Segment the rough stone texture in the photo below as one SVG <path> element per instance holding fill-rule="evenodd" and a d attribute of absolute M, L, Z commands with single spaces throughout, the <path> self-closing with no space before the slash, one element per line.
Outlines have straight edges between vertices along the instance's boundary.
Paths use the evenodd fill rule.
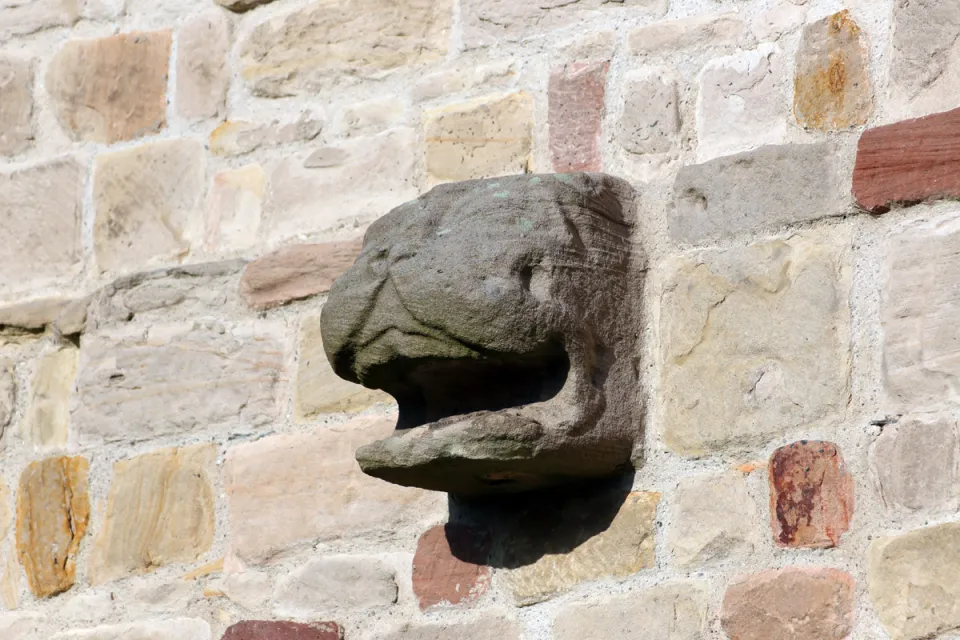
<path fill-rule="evenodd" d="M 872 445 L 870 458 L 871 468 L 881 498 L 889 510 L 929 511 L 956 510 L 958 501 L 957 488 L 960 484 L 959 470 L 960 460 L 960 433 L 956 419 L 945 415 L 918 415 L 903 418 L 894 424 L 886 426 Z"/>
<path fill-rule="evenodd" d="M 670 583 L 624 596 L 615 596 L 596 601 L 571 603 L 565 606 L 557 617 L 553 628 L 554 640 L 581 640 L 585 638 L 603 638 L 625 640 L 702 640 L 708 635 L 707 603 L 707 591 L 701 583 Z"/>
<path fill-rule="evenodd" d="M 230 47 L 230 25 L 223 13 L 218 11 L 210 11 L 187 20 L 181 28 L 178 39 L 176 97 L 178 115 L 188 119 L 200 119 L 221 115 L 225 107 L 225 100 L 229 82 L 229 69 L 226 62 Z"/>
<path fill-rule="evenodd" d="M 679 170 L 674 186 L 675 208 L 670 218 L 670 235 L 677 241 L 696 243 L 742 232 L 766 229 L 845 213 L 844 187 L 836 161 L 836 150 L 828 143 L 768 146 L 749 152 L 718 158 L 702 164 L 684 166 Z"/>
<path fill-rule="evenodd" d="M 960 12 L 955 0 L 894 0 L 889 51 L 892 97 L 914 102 L 906 110 L 915 115 L 949 109 L 956 106 L 957 83 L 960 79 L 960 48 L 957 41 L 960 36 Z"/>
<path fill-rule="evenodd" d="M 294 398 L 294 418 L 299 422 L 309 422 L 314 420 L 320 415 L 340 412 L 349 413 L 357 413 L 379 402 L 394 403 L 394 399 L 386 393 L 370 389 L 343 379 L 335 374 L 324 352 L 320 320 L 320 316 L 306 316 L 301 319 L 299 342 L 300 352 L 297 371 Z"/>
<path fill-rule="evenodd" d="M 13 518 L 14 514 L 11 508 L 12 502 L 12 496 L 10 490 L 4 482 L 0 479 L 0 538 L 4 538 L 10 527 L 13 522 Z"/>
<path fill-rule="evenodd" d="M 286 122 L 274 121 L 268 124 L 254 122 L 243 120 L 227 120 L 211 132 L 209 139 L 210 149 L 213 154 L 223 156 L 230 156 L 246 154 L 259 149 L 300 142 L 305 142 L 315 139 L 323 129 L 323 121 L 309 113 L 302 113 L 297 120 Z"/>
<path fill-rule="evenodd" d="M 227 574 L 218 585 L 226 597 L 244 608 L 251 611 L 258 610 L 272 599 L 273 591 L 273 585 L 270 575 L 265 572 L 253 571 L 248 569 L 241 573 Z"/>
<path fill-rule="evenodd" d="M 0 13 L 0 42 L 6 40 L 12 36 L 30 34 L 38 31 L 55 27 L 73 25 L 79 17 L 81 3 L 76 0 L 23 0 L 25 1 L 5 2 Z"/>
<path fill-rule="evenodd" d="M 757 14 L 751 22 L 751 30 L 757 41 L 774 41 L 786 34 L 794 31 L 805 23 L 809 7 L 807 6 L 781 2 L 764 11 Z"/>
<path fill-rule="evenodd" d="M 141 270 L 159 262 L 175 262 L 185 257 L 197 243 L 202 233 L 202 197 L 205 181 L 204 154 L 203 145 L 194 140 L 181 139 L 155 142 L 125 150 L 99 155 L 96 162 L 93 199 L 95 211 L 94 232 L 94 250 L 100 271 L 126 273 Z"/>
<path fill-rule="evenodd" d="M 756 448 L 784 432 L 834 414 L 846 407 L 849 394 L 848 297 L 850 272 L 846 231 L 834 228 L 732 249 L 699 251 L 674 260 L 661 297 L 661 331 L 663 366 L 661 397 L 662 437 L 669 450 L 688 456 L 705 456 L 725 447 Z"/>
<path fill-rule="evenodd" d="M 481 86 L 488 88 L 509 86 L 516 78 L 521 66 L 517 61 L 508 60 L 477 65 L 466 64 L 453 68 L 424 75 L 416 79 L 412 89 L 412 98 L 417 101 L 426 101 L 444 97 Z"/>
<path fill-rule="evenodd" d="M 258 310 L 270 309 L 290 302 L 328 292 L 334 281 L 350 267 L 359 254 L 362 244 L 360 239 L 347 241 L 300 245 L 294 245 L 280 249 L 255 260 L 246 267 L 240 285 L 240 292 L 249 307 Z"/>
<path fill-rule="evenodd" d="M 342 640 L 342 631 L 336 623 L 330 622 L 321 622 L 308 624 L 284 621 L 244 621 L 232 625 L 226 630 L 221 640 Z"/>
<path fill-rule="evenodd" d="M 204 240 L 204 250 L 213 253 L 233 253 L 246 251 L 257 244 L 262 217 L 263 203 L 266 191 L 266 173 L 260 165 L 254 164 L 235 169 L 229 169 L 214 175 L 208 195 L 206 225 Z"/>
<path fill-rule="evenodd" d="M 676 82 L 660 71 L 631 73 L 624 80 L 623 100 L 622 111 L 616 126 L 617 140 L 624 149 L 635 154 L 665 153 L 675 149 L 679 143 L 680 123 L 679 106 Z"/>
<path fill-rule="evenodd" d="M 805 27 L 797 57 L 794 81 L 794 113 L 801 127 L 826 131 L 835 131 L 866 124 L 873 110 L 873 93 L 869 70 L 869 54 L 862 31 L 846 9 Z"/>
<path fill-rule="evenodd" d="M 736 558 L 744 559 L 750 557 L 762 542 L 759 512 L 755 503 L 748 493 L 746 481 L 740 472 L 733 471 L 720 474 L 703 475 L 682 479 L 675 494 L 673 511 L 668 540 L 671 555 L 675 564 L 681 567 L 697 567 Z"/>
<path fill-rule="evenodd" d="M 606 80 L 610 61 L 595 62 L 575 62 L 554 70 L 550 77 L 548 89 L 548 118 L 550 137 L 550 147 L 553 170 L 559 172 L 584 171 L 599 171 L 602 166 L 600 140 L 605 101 Z"/>
<path fill-rule="evenodd" d="M 0 155 L 15 155 L 24 151 L 31 145 L 34 135 L 32 118 L 34 109 L 33 90 L 33 64 L 31 60 L 17 56 L 4 55 L 0 57 Z M 0 18 L 0 29 L 2 29 L 2 18 Z M 4 11 L 10 10 L 4 6 Z"/>
<path fill-rule="evenodd" d="M 412 579 L 414 592 L 422 611 L 439 604 L 462 605 L 473 603 L 486 592 L 492 572 L 490 567 L 486 566 L 491 548 L 490 533 L 484 530 L 466 525 L 447 524 L 432 527 L 421 535 L 413 561 Z"/>
<path fill-rule="evenodd" d="M 166 91 L 172 36 L 170 29 L 147 33 L 133 32 L 92 40 L 69 40 L 55 56 L 48 67 L 45 84 L 53 103 L 55 113 L 62 127 L 75 139 L 106 143 L 130 140 L 162 130 L 166 125 Z"/>
<path fill-rule="evenodd" d="M 43 632 L 45 617 L 37 613 L 23 612 L 0 612 L 0 636 L 7 640 L 38 640 L 48 637 Z"/>
<path fill-rule="evenodd" d="M 237 13 L 243 13 L 259 6 L 268 4 L 275 0 L 215 0 L 219 5 Z"/>
<path fill-rule="evenodd" d="M 952 213 L 946 217 L 930 221 L 913 221 L 898 227 L 890 233 L 886 248 L 881 318 L 883 327 L 883 379 L 886 392 L 896 404 L 906 407 L 933 407 L 943 404 L 956 406 L 958 399 L 955 389 L 960 370 L 960 349 L 953 338 L 957 311 L 960 306 L 960 265 L 955 258 L 960 249 L 960 216 Z"/>
<path fill-rule="evenodd" d="M 216 445 L 206 444 L 180 448 L 163 449 L 115 463 L 105 519 L 96 541 L 90 565 L 91 583 L 97 585 L 133 574 L 146 573 L 168 564 L 195 561 L 212 546 L 214 531 L 214 492 L 211 483 L 217 451 Z"/>
<path fill-rule="evenodd" d="M 472 621 L 460 623 L 432 623 L 422 624 L 408 623 L 390 632 L 376 636 L 380 640 L 520 640 L 520 626 L 505 612 L 493 611 L 478 619 Z"/>
<path fill-rule="evenodd" d="M 630 32 L 628 36 L 628 48 L 630 53 L 635 55 L 646 54 L 662 54 L 673 51 L 681 51 L 706 45 L 715 47 L 724 46 L 733 47 L 744 40 L 745 25 L 735 12 L 727 14 L 699 16 L 657 23 L 640 27 Z"/>
<path fill-rule="evenodd" d="M 242 73 L 254 94 L 267 97 L 279 97 L 320 90 L 353 78 L 377 77 L 395 68 L 438 60 L 446 54 L 453 11 L 449 3 L 438 0 L 380 0 L 359 4 L 345 0 L 324 0 L 287 14 L 276 17 L 256 27 L 241 48 Z"/>
<path fill-rule="evenodd" d="M 200 619 L 180 618 L 137 622 L 97 627 L 91 629 L 68 631 L 51 636 L 49 640 L 212 640 L 210 625 L 205 621 Z"/>
<path fill-rule="evenodd" d="M 951 111 L 870 129 L 864 132 L 859 141 L 853 177 L 853 193 L 859 206 L 875 213 L 882 213 L 897 205 L 908 206 L 922 201 L 946 198 L 956 199 L 960 197 L 960 108 Z"/>
<path fill-rule="evenodd" d="M 697 130 L 698 138 L 697 157 L 700 162 L 770 144 L 782 142 L 786 132 L 786 99 L 783 89 L 782 53 L 774 43 L 763 43 L 755 50 L 742 52 L 708 62 L 700 73 L 697 106 Z"/>
<path fill-rule="evenodd" d="M 789 567 L 784 569 L 766 571 L 746 577 L 732 584 L 724 596 L 721 614 L 722 627 L 729 637 L 739 640 L 844 640 L 853 629 L 855 585 L 852 576 L 835 569 Z"/>
<path fill-rule="evenodd" d="M 6 428 L 11 424 L 16 408 L 17 386 L 14 368 L 14 362 L 7 358 L 0 357 L 0 436 L 2 436 Z M 0 528 L 0 533 L 2 533 L 2 528 Z"/>
<path fill-rule="evenodd" d="M 67 157 L 0 174 L 0 273 L 4 274 L 0 286 L 0 291 L 25 291 L 36 285 L 48 284 L 53 281 L 63 279 L 76 271 L 81 259 L 81 203 L 85 170 L 75 159 Z"/>
<path fill-rule="evenodd" d="M 347 138 L 364 133 L 375 133 L 403 123 L 406 113 L 406 103 L 394 96 L 388 96 L 350 105 L 340 110 L 335 119 L 334 130 L 336 134 Z"/>
<path fill-rule="evenodd" d="M 78 350 L 72 347 L 65 347 L 44 355 L 37 363 L 31 383 L 30 398 L 21 428 L 21 434 L 25 442 L 38 449 L 65 449 L 68 441 L 69 402 L 77 371 Z"/>
<path fill-rule="evenodd" d="M 400 416 L 396 435 L 358 449 L 357 458 L 364 472 L 395 483 L 464 495 L 524 491 L 579 479 L 618 476 L 629 462 L 641 421 L 636 396 L 637 374 L 632 364 L 639 328 L 631 268 L 644 258 L 632 245 L 634 192 L 626 182 L 603 174 L 575 173 L 508 177 L 440 186 L 387 214 L 367 230 L 360 258 L 333 286 L 322 312 L 322 338 L 334 371 L 344 379 L 387 392 L 398 400 Z"/>
<path fill-rule="evenodd" d="M 62 312 L 73 301 L 59 296 L 40 298 L 7 306 L 0 307 L 0 327 L 22 329 L 30 331 L 40 330 L 55 322 Z"/>
<path fill-rule="evenodd" d="M 531 97 L 522 91 L 502 96 L 489 96 L 428 111 L 424 115 L 425 163 L 429 178 L 434 183 L 448 181 L 465 180 L 525 172 L 529 170 L 531 159 L 533 106 Z"/>
<path fill-rule="evenodd" d="M 916 530 L 899 536 L 883 537 L 873 541 L 868 552 L 867 576 L 869 595 L 884 627 L 894 640 L 910 640 L 933 637 L 943 632 L 960 627 L 960 583 L 955 579 L 960 567 L 956 550 L 960 545 L 960 523 L 954 522 Z"/>
<path fill-rule="evenodd" d="M 17 498 L 17 517 L 16 538 L 19 560 L 24 569 L 31 591 L 39 598 L 48 597 L 69 590 L 75 582 L 77 557 L 82 539 L 86 531 L 90 509 L 87 487 L 88 461 L 81 457 L 56 457 L 30 463 L 21 475 Z"/>
<path fill-rule="evenodd" d="M 279 615 L 300 618 L 311 618 L 332 610 L 343 610 L 356 611 L 388 606 L 397 602 L 398 588 L 394 570 L 381 561 L 374 558 L 346 556 L 318 557 L 310 560 L 279 581 L 274 594 L 275 610 Z"/>
<path fill-rule="evenodd" d="M 837 447 L 833 443 L 818 441 L 801 441 L 776 450 L 770 459 L 769 470 L 771 524 L 777 545 L 785 547 L 814 548 L 832 547 L 839 544 L 842 534 L 848 530 L 854 509 L 854 482 Z"/>
<path fill-rule="evenodd" d="M 71 417 L 71 442 L 81 447 L 94 446 L 107 442 L 136 442 L 173 434 L 188 434 L 200 429 L 223 429 L 233 426 L 259 427 L 268 424 L 278 417 L 277 387 L 284 374 L 284 346 L 280 336 L 280 327 L 272 323 L 259 323 L 229 328 L 195 328 L 188 324 L 151 325 L 145 338 L 143 329 L 131 329 L 122 333 L 89 335 L 83 340 L 75 400 Z"/>
<path fill-rule="evenodd" d="M 225 480 L 232 534 L 231 549 L 243 560 L 251 563 L 262 562 L 301 543 L 314 540 L 357 539 L 376 530 L 392 536 L 407 523 L 416 523 L 446 507 L 445 495 L 398 487 L 367 477 L 359 470 L 353 453 L 359 444 L 391 432 L 396 419 L 364 417 L 336 426 L 328 425 L 308 433 L 270 436 L 257 441 L 233 447 L 227 454 Z"/>

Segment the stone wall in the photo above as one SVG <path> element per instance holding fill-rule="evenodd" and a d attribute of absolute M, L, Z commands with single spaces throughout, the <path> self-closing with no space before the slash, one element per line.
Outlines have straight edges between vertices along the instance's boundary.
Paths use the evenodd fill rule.
<path fill-rule="evenodd" d="M 3 640 L 205 640 L 540 639 L 743 640 L 960 638 L 960 339 L 960 182 L 960 64 L 960 1 L 954 0 L 88 0 L 0 0 L 0 609 Z M 330 283 L 351 263 L 368 222 L 440 182 L 513 173 L 603 170 L 630 180 L 640 193 L 638 224 L 648 263 L 642 370 L 645 437 L 632 478 L 582 490 L 480 506 L 365 478 L 352 458 L 356 447 L 390 432 L 395 409 L 390 398 L 335 379 L 323 355 L 318 319 Z"/>

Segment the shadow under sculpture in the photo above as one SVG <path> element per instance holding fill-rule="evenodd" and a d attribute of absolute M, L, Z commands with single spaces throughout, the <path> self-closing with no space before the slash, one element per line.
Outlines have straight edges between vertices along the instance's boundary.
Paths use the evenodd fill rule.
<path fill-rule="evenodd" d="M 357 262 L 333 285 L 320 319 L 325 350 L 335 372 L 344 379 L 387 392 L 398 401 L 400 416 L 392 436 L 359 448 L 356 458 L 365 473 L 394 483 L 469 496 L 524 491 L 619 474 L 629 469 L 634 445 L 641 436 L 641 406 L 638 393 L 639 307 L 643 260 L 633 242 L 634 192 L 625 181 L 602 174 L 575 173 L 513 176 L 440 185 L 418 199 L 398 207 L 369 227 Z"/>

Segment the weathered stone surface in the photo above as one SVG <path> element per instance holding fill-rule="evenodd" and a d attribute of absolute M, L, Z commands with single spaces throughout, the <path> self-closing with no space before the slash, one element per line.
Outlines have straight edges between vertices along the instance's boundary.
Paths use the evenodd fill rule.
<path fill-rule="evenodd" d="M 622 578 L 654 566 L 654 533 L 656 510 L 661 494 L 648 492 L 636 492 L 628 495 L 608 527 L 569 551 L 547 554 L 532 563 L 524 565 L 507 563 L 518 568 L 502 572 L 501 581 L 513 595 L 519 605 L 528 605 L 543 601 L 583 583 L 608 578 Z M 528 531 L 517 530 L 508 543 L 507 558 L 522 558 L 529 547 L 538 546 L 532 537 L 545 535 L 544 531 L 531 526 Z M 567 520 L 590 515 L 590 506 L 580 505 L 579 513 L 561 515 Z M 587 517 L 583 523 L 584 527 L 596 526 Z"/>
<path fill-rule="evenodd" d="M 44 623 L 46 618 L 41 614 L 33 612 L 0 612 L 0 636 L 7 640 L 39 640 L 48 636 L 44 634 Z"/>
<path fill-rule="evenodd" d="M 0 327 L 33 330 L 40 330 L 54 322 L 66 306 L 72 302 L 68 299 L 58 296 L 41 298 L 13 304 L 0 308 Z"/>
<path fill-rule="evenodd" d="M 357 413 L 379 402 L 394 403 L 393 398 L 384 392 L 370 389 L 343 379 L 335 374 L 324 351 L 319 316 L 306 316 L 301 319 L 299 339 L 300 353 L 296 378 L 294 402 L 294 417 L 299 422 L 308 422 L 314 420 L 319 414 L 346 413 Z"/>
<path fill-rule="evenodd" d="M 871 447 L 870 463 L 880 496 L 888 509 L 918 511 L 956 510 L 960 480 L 957 475 L 960 461 L 960 433 L 956 419 L 945 415 L 918 415 L 901 418 L 897 423 L 886 426 Z"/>
<path fill-rule="evenodd" d="M 681 567 L 697 567 L 730 559 L 749 557 L 761 543 L 759 514 L 757 506 L 749 494 L 743 474 L 733 471 L 720 474 L 703 475 L 682 479 L 676 492 L 668 543 L 674 563 Z"/>
<path fill-rule="evenodd" d="M 22 423 L 21 434 L 25 442 L 39 449 L 65 449 L 68 441 L 69 402 L 77 372 L 78 350 L 72 347 L 64 347 L 46 354 L 38 360 L 32 379 L 29 403 Z"/>
<path fill-rule="evenodd" d="M 106 442 L 136 442 L 173 434 L 187 434 L 199 429 L 223 429 L 242 425 L 255 427 L 267 424 L 278 417 L 277 385 L 284 372 L 284 350 L 281 327 L 274 324 L 258 323 L 230 328 L 195 328 L 189 324 L 160 324 L 151 326 L 145 336 L 142 328 L 86 336 L 82 344 L 76 396 L 71 415 L 71 443 L 81 447 L 96 446 Z"/>
<path fill-rule="evenodd" d="M 133 139 L 162 130 L 166 125 L 166 91 L 172 35 L 170 30 L 152 32 L 134 32 L 90 40 L 69 40 L 50 62 L 45 83 L 60 124 L 74 139 L 108 143 Z"/>
<path fill-rule="evenodd" d="M 462 640 L 466 639 L 475 640 L 520 640 L 520 627 L 507 612 L 493 611 L 488 613 L 483 617 L 468 622 L 456 623 L 432 623 L 424 624 L 408 623 L 394 630 L 378 636 L 378 640 Z"/>
<path fill-rule="evenodd" d="M 380 560 L 359 556 L 331 556 L 312 559 L 279 581 L 274 594 L 275 610 L 279 615 L 302 618 L 311 618 L 331 610 L 345 610 L 356 611 L 388 606 L 397 602 L 398 588 L 394 570 Z"/>
<path fill-rule="evenodd" d="M 79 163 L 72 158 L 66 157 L 30 167 L 0 174 L 0 273 L 4 274 L 0 286 L 0 291 L 27 291 L 35 285 L 47 284 L 75 273 L 82 258 L 80 233 L 82 192 L 85 172 Z"/>
<path fill-rule="evenodd" d="M 259 149 L 312 140 L 318 136 L 323 129 L 323 122 L 313 114 L 303 112 L 297 120 L 285 122 L 275 121 L 267 124 L 241 120 L 227 120 L 211 132 L 209 140 L 210 149 L 215 155 L 230 156 L 246 154 Z"/>
<path fill-rule="evenodd" d="M 486 566 L 491 548 L 491 541 L 489 532 L 467 525 L 446 524 L 432 527 L 419 537 L 412 572 L 413 589 L 422 611 L 439 604 L 459 605 L 472 603 L 486 592 L 491 576 L 491 568 Z"/>
<path fill-rule="evenodd" d="M 706 638 L 708 633 L 707 614 L 707 592 L 702 584 L 677 582 L 658 586 L 651 589 L 622 596 L 609 597 L 599 601 L 577 602 L 565 606 L 557 617 L 553 630 L 555 640 L 581 640 L 585 638 L 605 638 L 621 640 L 700 640 Z"/>
<path fill-rule="evenodd" d="M 791 567 L 778 570 L 769 570 L 743 578 L 730 586 L 724 597 L 721 613 L 722 626 L 729 637 L 741 640 L 841 640 L 848 637 L 853 628 L 855 587 L 853 577 L 843 572 L 833 569 Z"/>
<path fill-rule="evenodd" d="M 237 13 L 242 13 L 263 5 L 268 4 L 274 0 L 215 0 L 219 5 Z"/>
<path fill-rule="evenodd" d="M 482 64 L 465 63 L 457 67 L 428 74 L 415 80 L 412 90 L 413 100 L 424 101 L 448 96 L 480 86 L 492 88 L 509 86 L 516 78 L 520 67 L 519 62 L 512 60 Z"/>
<path fill-rule="evenodd" d="M 873 109 L 873 93 L 869 70 L 869 55 L 862 31 L 846 9 L 805 27 L 797 58 L 794 82 L 794 112 L 800 125 L 806 128 L 827 131 L 836 131 L 866 124 Z"/>
<path fill-rule="evenodd" d="M 447 50 L 452 11 L 450 4 L 439 0 L 378 0 L 361 5 L 345 0 L 324 0 L 272 19 L 256 27 L 241 48 L 242 75 L 257 96 L 279 97 L 320 90 L 348 79 L 376 77 L 397 68 L 442 59 Z"/>
<path fill-rule="evenodd" d="M 551 153 L 553 169 L 558 172 L 585 171 L 599 171 L 602 166 L 600 139 L 605 100 L 606 79 L 610 61 L 595 62 L 575 62 L 552 71 L 548 88 L 548 117 Z"/>
<path fill-rule="evenodd" d="M 262 217 L 263 203 L 266 191 L 266 173 L 260 165 L 252 164 L 236 169 L 229 169 L 216 174 L 213 178 L 207 201 L 207 212 L 204 248 L 207 252 L 224 253 L 244 252 L 257 244 Z"/>
<path fill-rule="evenodd" d="M 230 48 L 230 25 L 221 11 L 210 11 L 188 19 L 181 28 L 178 39 L 176 98 L 178 115 L 188 119 L 199 119 L 218 116 L 224 111 L 230 73 L 226 63 Z"/>
<path fill-rule="evenodd" d="M 771 524 L 777 545 L 785 547 L 816 548 L 836 546 L 849 527 L 854 508 L 854 480 L 847 470 L 841 453 L 833 443 L 818 441 L 801 441 L 776 450 L 770 459 L 769 470 Z"/>
<path fill-rule="evenodd" d="M 680 125 L 679 104 L 676 82 L 660 71 L 652 70 L 631 73 L 624 80 L 622 112 L 616 126 L 617 139 L 622 147 L 631 153 L 640 154 L 665 153 L 675 149 L 679 142 Z"/>
<path fill-rule="evenodd" d="M 88 461 L 81 457 L 56 457 L 33 462 L 22 472 L 17 497 L 17 518 L 16 537 L 19 560 L 25 571 L 31 591 L 39 598 L 52 596 L 70 589 L 75 581 L 77 557 L 81 541 L 86 531 L 90 508 L 87 490 Z"/>
<path fill-rule="evenodd" d="M 956 107 L 956 95 L 960 74 L 960 12 L 954 0 L 896 0 L 893 7 L 891 44 L 889 52 L 890 66 L 891 98 L 906 102 L 899 110 L 907 115 L 920 115 Z"/>
<path fill-rule="evenodd" d="M 240 285 L 240 292 L 250 308 L 260 310 L 269 309 L 297 300 L 328 292 L 334 281 L 350 267 L 360 252 L 362 239 L 348 241 L 298 245 L 293 245 L 280 249 L 255 260 L 246 267 Z"/>
<path fill-rule="evenodd" d="M 946 198 L 956 199 L 960 197 L 960 108 L 951 111 L 870 129 L 864 132 L 859 141 L 853 177 L 853 193 L 859 205 L 875 213 L 882 213 L 896 205 L 909 206 L 922 201 Z"/>
<path fill-rule="evenodd" d="M 102 626 L 89 629 L 67 631 L 51 636 L 49 640 L 211 640 L 211 631 L 209 623 L 201 619 L 183 618 L 168 619 L 136 622 L 116 625 Z"/>
<path fill-rule="evenodd" d="M 757 14 L 751 22 L 751 30 L 757 41 L 776 41 L 783 35 L 792 32 L 804 24 L 808 10 L 807 6 L 791 2 L 781 2 L 764 11 Z"/>
<path fill-rule="evenodd" d="M 684 166 L 679 170 L 674 186 L 675 208 L 669 222 L 671 236 L 678 241 L 694 243 L 752 230 L 765 229 L 842 214 L 846 212 L 844 190 L 836 160 L 836 150 L 828 143 L 766 146 L 753 151 L 718 158 L 702 164 Z"/>
<path fill-rule="evenodd" d="M 321 622 L 308 624 L 283 621 L 243 621 L 230 626 L 225 632 L 221 640 L 342 640 L 342 630 L 335 622 Z"/>
<path fill-rule="evenodd" d="M 0 155 L 14 155 L 25 151 L 31 144 L 34 136 L 32 118 L 34 108 L 33 91 L 33 63 L 28 59 L 4 54 L 0 59 Z M 0 18 L 0 29 L 2 29 L 2 18 Z M 11 10 L 5 6 L 4 11 Z"/>
<path fill-rule="evenodd" d="M 890 233 L 886 248 L 881 318 L 883 329 L 883 385 L 892 400 L 903 407 L 935 407 L 939 405 L 956 406 L 957 400 L 954 390 L 960 371 L 960 347 L 953 338 L 956 326 L 955 318 L 960 306 L 960 265 L 955 257 L 960 249 L 960 215 L 951 214 L 946 217 L 929 221 L 914 221 L 903 224 Z"/>
<path fill-rule="evenodd" d="M 502 96 L 489 96 L 428 111 L 424 114 L 425 150 L 426 169 L 432 182 L 455 181 L 527 172 L 531 161 L 533 108 L 531 97 L 522 91 Z"/>
<path fill-rule="evenodd" d="M 277 240 L 319 232 L 363 225 L 377 218 L 394 207 L 417 196 L 416 178 L 417 156 L 411 150 L 416 148 L 416 133 L 411 129 L 401 128 L 371 137 L 357 138 L 326 148 L 326 162 L 311 162 L 315 152 L 285 158 L 274 167 L 269 176 L 267 201 L 264 212 L 264 222 L 270 240 Z M 342 187 L 347 184 L 352 185 L 349 190 Z M 320 193 L 325 194 L 323 198 L 316 197 Z"/>
<path fill-rule="evenodd" d="M 163 449 L 115 463 L 105 521 L 96 539 L 90 566 L 91 582 L 96 585 L 133 574 L 146 573 L 168 564 L 194 561 L 211 548 L 214 531 L 214 492 L 211 482 L 217 451 L 216 445 L 195 445 L 190 447 Z"/>
<path fill-rule="evenodd" d="M 15 411 L 16 401 L 16 379 L 14 369 L 14 362 L 7 358 L 0 358 L 0 436 L 2 436 L 5 430 L 11 423 Z"/>
<path fill-rule="evenodd" d="M 756 448 L 782 433 L 841 411 L 847 404 L 849 393 L 848 295 L 850 275 L 848 237 L 839 227 L 825 231 L 798 233 L 788 238 L 726 250 L 704 250 L 675 259 L 661 296 L 662 386 L 660 393 L 664 442 L 670 450 L 688 456 L 705 456 L 726 447 Z"/>
<path fill-rule="evenodd" d="M 337 135 L 347 138 L 362 134 L 376 133 L 404 123 L 406 112 L 405 102 L 394 96 L 376 98 L 363 102 L 350 105 L 340 110 L 337 115 L 334 122 L 334 130 Z"/>
<path fill-rule="evenodd" d="M 954 522 L 916 530 L 897 536 L 875 539 L 869 548 L 867 574 L 869 593 L 879 617 L 888 633 L 896 640 L 930 638 L 960 626 L 960 583 L 956 579 L 960 564 L 956 551 L 960 544 L 960 523 Z"/>
<path fill-rule="evenodd" d="M 643 54 L 659 54 L 699 47 L 735 46 L 744 40 L 745 25 L 735 12 L 718 15 L 703 15 L 646 25 L 633 30 L 628 36 L 628 44 L 629 52 L 636 55 Z"/>
<path fill-rule="evenodd" d="M 782 142 L 785 136 L 787 123 L 786 102 L 783 85 L 782 53 L 774 43 L 763 43 L 755 50 L 742 52 L 708 62 L 700 73 L 697 106 L 698 161 L 703 162 L 721 156 L 744 151 L 764 145 Z"/>
<path fill-rule="evenodd" d="M 74 25 L 79 16 L 80 3 L 76 0 L 26 0 L 13 2 L 5 2 L 0 17 L 0 42 L 14 35 L 23 35 L 54 27 Z"/>
<path fill-rule="evenodd" d="M 359 538 L 374 531 L 387 536 L 394 535 L 408 524 L 414 526 L 446 509 L 446 497 L 441 494 L 394 486 L 363 475 L 353 457 L 358 444 L 391 433 L 396 418 L 358 418 L 342 425 L 321 427 L 310 433 L 271 436 L 232 448 L 227 455 L 225 478 L 232 534 L 231 551 L 249 563 L 262 562 L 301 543 L 319 539 Z"/>
<path fill-rule="evenodd" d="M 204 149 L 200 142 L 187 139 L 178 139 L 150 143 L 137 147 L 100 155 L 96 161 L 93 198 L 95 211 L 94 232 L 94 250 L 100 271 L 127 273 L 143 269 L 158 263 L 180 261 L 196 245 L 202 233 L 202 196 L 205 182 Z"/>
<path fill-rule="evenodd" d="M 16 543 L 10 542 L 0 559 L 2 563 L 2 574 L 0 574 L 0 600 L 7 610 L 16 610 L 19 606 L 21 589 L 20 584 L 21 569 L 18 562 Z M 2 614 L 0 614 L 0 630 L 3 630 L 2 621 Z"/>
<path fill-rule="evenodd" d="M 13 522 L 12 497 L 11 493 L 5 482 L 0 479 L 0 539 L 5 538 L 10 526 Z"/>

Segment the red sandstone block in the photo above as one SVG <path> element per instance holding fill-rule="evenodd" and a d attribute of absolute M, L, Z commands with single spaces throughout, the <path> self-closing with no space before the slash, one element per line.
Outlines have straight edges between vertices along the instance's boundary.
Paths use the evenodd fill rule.
<path fill-rule="evenodd" d="M 441 603 L 448 603 L 454 605 L 473 602 L 485 592 L 489 583 L 491 571 L 485 563 L 490 551 L 490 537 L 487 532 L 468 526 L 447 524 L 430 528 L 420 537 L 413 563 L 413 588 L 422 610 Z"/>
<path fill-rule="evenodd" d="M 605 96 L 605 87 L 609 61 L 572 63 L 552 72 L 549 83 L 548 115 L 550 146 L 553 168 L 556 172 L 582 171 L 599 171 L 602 167 L 600 139 Z"/>
<path fill-rule="evenodd" d="M 243 621 L 233 625 L 227 629 L 222 637 L 222 640 L 342 640 L 342 631 L 338 624 L 331 622 L 323 622 L 307 624 L 283 621 Z"/>
<path fill-rule="evenodd" d="M 837 546 L 842 534 L 848 530 L 854 502 L 853 481 L 836 446 L 830 442 L 802 441 L 781 448 L 774 452 L 769 462 L 769 478 L 771 494 L 771 522 L 777 545 L 786 547 L 819 548 Z"/>

